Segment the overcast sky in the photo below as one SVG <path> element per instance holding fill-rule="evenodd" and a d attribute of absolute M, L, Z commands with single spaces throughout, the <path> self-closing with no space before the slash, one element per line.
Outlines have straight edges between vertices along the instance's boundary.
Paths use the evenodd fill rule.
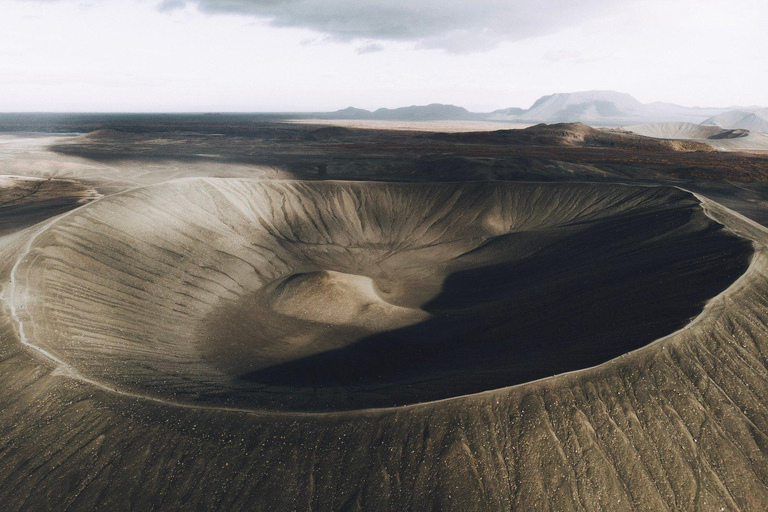
<path fill-rule="evenodd" d="M 764 0 L 719 1 L 707 0 L 151 0 L 0 0 L 0 111 L 321 111 L 353 106 L 370 109 L 437 102 L 457 104 L 478 112 L 513 106 L 526 107 L 543 94 L 609 88 L 631 94 L 642 102 L 667 101 L 691 106 L 768 105 L 768 2 Z"/>

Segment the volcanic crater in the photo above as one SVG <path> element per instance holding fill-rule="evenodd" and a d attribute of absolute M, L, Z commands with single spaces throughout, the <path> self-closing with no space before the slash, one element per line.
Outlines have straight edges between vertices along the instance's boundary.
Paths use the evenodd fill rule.
<path fill-rule="evenodd" d="M 498 389 L 601 364 L 672 333 L 692 321 L 710 299 L 729 287 L 749 267 L 753 246 L 709 217 L 696 196 L 675 188 L 593 184 L 313 182 L 196 178 L 149 186 L 104 198 L 59 219 L 34 239 L 16 271 L 15 303 L 29 343 L 67 365 L 77 375 L 129 393 L 197 406 L 280 411 L 322 412 L 410 405 Z"/>

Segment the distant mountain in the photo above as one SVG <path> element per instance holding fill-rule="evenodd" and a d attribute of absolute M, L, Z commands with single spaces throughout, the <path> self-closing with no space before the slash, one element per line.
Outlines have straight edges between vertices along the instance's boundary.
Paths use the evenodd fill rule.
<path fill-rule="evenodd" d="M 669 103 L 658 102 L 647 104 L 641 103 L 629 94 L 606 90 L 596 90 L 570 93 L 560 93 L 542 97 L 534 103 L 532 107 L 514 118 L 519 122 L 544 122 L 548 123 L 569 122 L 583 122 L 591 125 L 610 126 L 654 122 L 688 122 L 699 123 L 712 116 L 725 112 L 728 109 L 718 108 L 686 107 Z"/>
<path fill-rule="evenodd" d="M 716 115 L 704 121 L 702 124 L 719 126 L 728 129 L 739 129 L 757 132 L 768 133 L 768 109 L 762 109 L 753 111 L 745 110 L 734 110 Z"/>
<path fill-rule="evenodd" d="M 558 123 L 565 122 L 583 122 L 589 124 L 621 124 L 628 119 L 642 119 L 644 105 L 628 94 L 611 91 L 583 91 L 585 92 L 561 93 L 545 96 L 536 101 L 528 110 L 518 116 L 518 120 L 524 120 L 534 122 Z"/>
<path fill-rule="evenodd" d="M 557 93 L 541 97 L 528 109 L 511 107 L 487 113 L 474 113 L 456 105 L 435 104 L 389 109 L 383 108 L 373 111 L 350 107 L 336 112 L 317 114 L 320 118 L 333 119 L 387 120 L 408 121 L 470 120 L 483 120 L 533 124 L 544 123 L 548 124 L 581 122 L 594 126 L 621 126 L 660 122 L 696 123 L 708 122 L 727 128 L 740 128 L 755 131 L 768 131 L 768 109 L 757 110 L 746 108 L 729 107 L 725 108 L 687 107 L 669 103 L 659 102 L 644 104 L 628 94 L 607 90 L 594 90 L 568 93 Z M 719 115 L 730 114 L 721 120 Z"/>

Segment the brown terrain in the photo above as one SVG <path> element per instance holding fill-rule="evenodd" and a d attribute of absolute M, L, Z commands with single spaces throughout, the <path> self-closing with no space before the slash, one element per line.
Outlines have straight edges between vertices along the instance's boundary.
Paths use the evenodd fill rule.
<path fill-rule="evenodd" d="M 459 133 L 390 131 L 279 122 L 275 119 L 170 117 L 159 119 L 108 117 L 57 121 L 53 131 L 83 134 L 11 133 L 0 135 L 0 276 L 3 284 L 0 323 L 0 499 L 3 510 L 278 510 L 765 511 L 768 507 L 768 219 L 768 155 L 720 150 L 700 140 L 663 139 L 578 124 L 536 125 L 525 129 Z"/>

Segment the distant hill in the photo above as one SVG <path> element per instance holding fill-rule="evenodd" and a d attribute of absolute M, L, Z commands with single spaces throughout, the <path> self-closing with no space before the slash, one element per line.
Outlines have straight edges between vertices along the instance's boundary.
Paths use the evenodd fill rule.
<path fill-rule="evenodd" d="M 490 113 L 489 116 L 490 119 L 494 119 L 505 120 L 510 117 L 514 117 L 518 116 L 526 111 L 525 109 L 514 107 L 496 110 Z"/>
<path fill-rule="evenodd" d="M 350 106 L 344 109 L 333 112 L 322 114 L 326 117 L 336 119 L 371 119 L 373 115 L 372 112 L 364 109 L 356 108 Z"/>
<path fill-rule="evenodd" d="M 392 109 L 381 108 L 377 110 L 373 113 L 376 118 L 380 119 L 403 120 L 451 120 L 476 119 L 483 115 L 470 112 L 467 109 L 453 105 L 434 104 L 423 106 L 414 106 Z"/>
<path fill-rule="evenodd" d="M 502 144 L 507 145 L 597 147 L 620 149 L 660 151 L 712 151 L 712 146 L 697 141 L 665 140 L 638 135 L 628 131 L 612 129 L 597 129 L 580 122 L 572 123 L 540 124 L 521 129 L 501 130 L 490 132 L 439 133 L 438 138 L 463 143 Z"/>
<path fill-rule="evenodd" d="M 462 107 L 436 103 L 422 106 L 411 106 L 392 109 L 382 108 L 372 111 L 352 107 L 321 115 L 326 118 L 339 119 L 362 119 L 408 121 L 466 120 L 478 120 L 486 118 L 487 114 L 473 113 Z"/>
<path fill-rule="evenodd" d="M 730 111 L 716 115 L 704 121 L 704 125 L 714 125 L 729 129 L 738 129 L 747 130 L 755 132 L 768 133 L 768 109 L 754 110 L 756 111 L 736 110 Z"/>
<path fill-rule="evenodd" d="M 655 102 L 644 105 L 644 116 L 647 122 L 666 122 L 691 123 L 698 124 L 710 117 L 726 111 L 734 107 L 719 108 L 715 107 L 688 107 L 670 103 L 660 102 Z"/>

